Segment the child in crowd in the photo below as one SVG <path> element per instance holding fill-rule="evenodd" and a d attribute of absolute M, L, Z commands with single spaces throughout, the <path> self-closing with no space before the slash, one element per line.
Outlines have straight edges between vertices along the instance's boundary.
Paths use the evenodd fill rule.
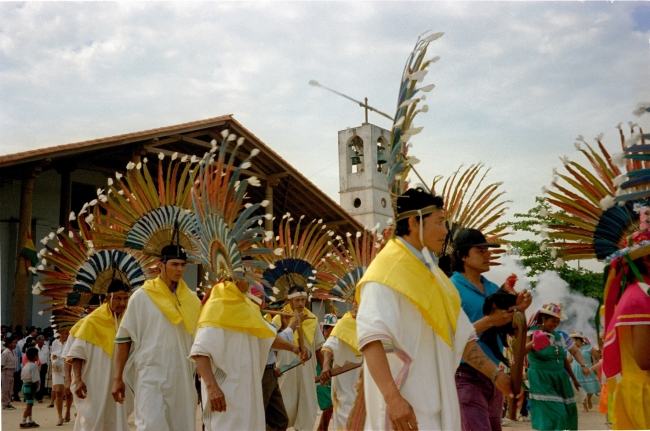
<path fill-rule="evenodd" d="M 21 428 L 33 428 L 40 426 L 32 420 L 32 408 L 34 404 L 34 395 L 38 389 L 40 382 L 40 374 L 36 361 L 38 358 L 38 349 L 32 347 L 26 350 L 27 361 L 26 365 L 22 368 L 21 377 L 23 383 L 22 390 L 26 405 L 22 421 L 20 425 Z"/>

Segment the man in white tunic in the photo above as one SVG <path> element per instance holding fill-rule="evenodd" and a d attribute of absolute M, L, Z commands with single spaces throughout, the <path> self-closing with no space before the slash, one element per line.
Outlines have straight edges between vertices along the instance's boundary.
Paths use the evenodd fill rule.
<path fill-rule="evenodd" d="M 290 350 L 294 355 L 300 353 L 299 347 L 276 336 L 275 330 L 263 318 L 258 307 L 244 294 L 249 290 L 246 281 L 231 282 L 227 281 L 214 286 L 199 318 L 197 335 L 191 350 L 190 358 L 196 362 L 201 382 L 203 406 L 203 422 L 207 431 L 231 430 L 262 430 L 266 429 L 262 387 L 262 379 L 270 347 Z"/>
<path fill-rule="evenodd" d="M 81 320 L 72 328 L 70 337 L 73 341 L 65 360 L 72 365 L 72 379 L 71 388 L 77 413 L 74 427 L 74 431 L 129 431 L 127 405 L 116 403 L 111 394 L 111 389 L 115 372 L 114 341 L 118 326 L 129 299 L 129 286 L 120 280 L 113 280 L 109 286 L 104 304 Z"/>
<path fill-rule="evenodd" d="M 197 395 L 194 383 L 194 363 L 188 360 L 200 309 L 200 300 L 181 278 L 184 272 L 187 258 L 185 252 L 176 245 L 163 246 L 161 260 L 158 264 L 161 273 L 155 280 L 149 280 L 131 296 L 127 310 L 116 335 L 116 370 L 112 392 L 114 400 L 123 404 L 125 397 L 125 385 L 124 376 L 134 376 L 132 381 L 127 382 L 135 393 L 135 424 L 138 431 L 185 431 L 194 430 Z"/>
<path fill-rule="evenodd" d="M 462 309 L 458 291 L 438 268 L 431 252 L 440 252 L 447 233 L 443 200 L 419 188 L 409 190 L 397 199 L 396 232 L 397 238 L 391 239 L 373 261 L 357 287 L 356 299 L 360 306 L 357 318 L 357 334 L 359 348 L 364 357 L 365 425 L 363 418 L 353 418 L 355 429 L 363 427 L 368 430 L 457 430 L 461 428 L 459 403 L 453 374 L 462 359 L 490 377 L 499 389 L 511 397 L 510 379 L 491 362 L 477 344 L 473 326 Z"/>
<path fill-rule="evenodd" d="M 321 382 L 325 384 L 331 377 L 332 383 L 331 392 L 334 411 L 333 418 L 335 430 L 345 430 L 348 417 L 356 398 L 355 383 L 359 376 L 360 368 L 354 369 L 332 377 L 330 372 L 332 367 L 341 367 L 347 363 L 356 364 L 362 362 L 362 357 L 358 349 L 356 327 L 356 307 L 351 311 L 345 314 L 337 323 L 323 347 L 323 367 L 321 375 Z"/>
<path fill-rule="evenodd" d="M 297 430 L 312 430 L 318 413 L 318 405 L 315 382 L 317 361 L 322 365 L 321 349 L 325 341 L 319 326 L 318 320 L 314 314 L 305 307 L 307 300 L 307 294 L 301 286 L 294 286 L 289 289 L 287 298 L 289 303 L 284 307 L 284 311 L 289 312 L 298 311 L 299 314 L 305 314 L 312 319 L 303 320 L 301 325 L 304 335 L 303 346 L 310 351 L 312 359 L 303 365 L 292 368 L 283 374 L 279 381 L 280 388 L 289 420 L 289 426 Z M 279 352 L 277 356 L 277 365 L 280 367 L 291 364 L 296 356 L 288 352 Z M 280 327 L 280 316 L 276 316 L 273 321 L 276 327 Z M 294 331 L 294 343 L 298 343 L 299 331 Z"/>

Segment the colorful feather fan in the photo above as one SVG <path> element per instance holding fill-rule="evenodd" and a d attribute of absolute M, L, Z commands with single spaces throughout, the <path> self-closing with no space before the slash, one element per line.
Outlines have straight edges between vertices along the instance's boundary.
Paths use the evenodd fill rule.
<path fill-rule="evenodd" d="M 239 166 L 235 166 L 239 147 L 243 144 L 244 138 L 239 138 L 227 160 L 227 150 L 230 143 L 237 137 L 225 130 L 221 133 L 224 139 L 218 148 L 216 141 L 212 141 L 213 148 L 204 157 L 199 164 L 191 197 L 196 218 L 196 227 L 198 235 L 191 238 L 202 264 L 206 266 L 216 277 L 215 281 L 223 279 L 246 279 L 251 285 L 259 282 L 261 277 L 260 273 L 266 268 L 266 263 L 256 258 L 273 252 L 261 245 L 265 236 L 272 236 L 272 232 L 264 233 L 261 220 L 270 216 L 254 214 L 261 208 L 266 206 L 268 202 L 243 204 L 248 185 L 259 186 L 260 182 L 256 177 L 242 178 L 243 171 L 251 166 L 250 159 L 260 152 L 256 148 Z"/>
<path fill-rule="evenodd" d="M 154 266 L 154 258 L 146 256 L 139 252 L 110 249 L 96 250 L 94 244 L 92 234 L 83 220 L 79 220 L 80 231 L 72 229 L 65 235 L 63 227 L 41 240 L 45 247 L 38 253 L 42 261 L 38 267 L 32 268 L 32 272 L 43 276 L 33 288 L 33 293 L 50 298 L 42 303 L 52 305 L 43 312 L 53 311 L 53 321 L 59 329 L 70 327 L 80 319 L 94 299 L 97 306 L 100 302 L 98 297 L 105 294 L 113 279 L 119 279 L 125 283 L 133 290 L 139 288 L 147 278 L 155 277 L 157 272 Z"/>
<path fill-rule="evenodd" d="M 505 192 L 500 189 L 502 182 L 496 182 L 483 185 L 490 168 L 483 170 L 484 165 L 480 163 L 463 170 L 462 166 L 453 174 L 444 181 L 441 194 L 444 198 L 446 215 L 449 232 L 442 254 L 449 255 L 453 252 L 451 244 L 457 232 L 465 227 L 480 230 L 489 242 L 499 242 L 509 232 L 504 232 L 506 226 L 495 224 L 504 214 L 507 209 L 505 205 L 511 201 L 501 199 Z M 506 250 L 502 249 L 491 249 L 491 261 L 496 259 Z M 431 189 L 435 194 L 436 186 L 442 182 L 442 177 L 436 177 L 433 182 Z"/>
<path fill-rule="evenodd" d="M 627 169 L 627 173 L 621 178 L 620 190 L 615 200 L 617 202 L 625 202 L 650 198 L 650 144 L 646 144 L 646 139 L 650 139 L 650 134 L 644 134 L 642 128 L 633 123 L 632 128 L 637 127 L 637 133 L 632 137 L 631 142 L 632 145 L 624 149 L 623 155 Z"/>
<path fill-rule="evenodd" d="M 434 84 L 421 87 L 417 87 L 418 83 L 422 82 L 427 73 L 427 69 L 430 64 L 439 60 L 438 56 L 428 60 L 424 60 L 429 43 L 441 37 L 444 33 L 440 32 L 418 38 L 414 49 L 410 54 L 405 65 L 400 86 L 395 117 L 390 139 L 390 156 L 388 162 L 388 177 L 389 191 L 395 207 L 397 197 L 401 195 L 406 188 L 406 179 L 412 166 L 417 163 L 417 159 L 407 156 L 410 138 L 422 131 L 422 127 L 415 127 L 412 122 L 418 113 L 428 111 L 427 104 L 418 109 L 417 108 L 420 101 L 426 100 L 426 95 L 416 97 L 419 92 L 428 92 L 434 88 Z"/>
<path fill-rule="evenodd" d="M 337 237 L 338 242 L 326 258 L 325 264 L 328 269 L 326 277 L 332 285 L 331 290 L 318 290 L 315 295 L 318 299 L 332 299 L 350 303 L 354 301 L 356 287 L 370 264 L 380 250 L 380 237 L 377 232 L 366 229 L 362 232 L 357 232 L 355 236 L 347 232 L 345 242 L 342 237 Z"/>
<path fill-rule="evenodd" d="M 191 192 L 196 170 L 191 166 L 195 160 L 194 155 L 189 162 L 187 155 L 177 161 L 177 154 L 171 155 L 171 160 L 166 169 L 163 165 L 164 154 L 160 153 L 156 180 L 147 169 L 147 158 L 137 165 L 131 162 L 127 165 L 127 175 L 116 174 L 116 182 L 109 178 L 107 194 L 100 194 L 96 203 L 105 211 L 105 215 L 95 207 L 94 216 L 95 239 L 98 247 L 117 248 L 127 248 L 141 251 L 146 255 L 159 256 L 163 247 L 171 243 L 176 228 L 178 228 L 179 238 L 181 246 L 186 249 L 191 258 L 194 253 L 192 237 L 196 235 L 194 216 L 192 212 Z"/>
<path fill-rule="evenodd" d="M 279 225 L 278 236 L 265 240 L 265 246 L 269 249 L 274 250 L 273 254 L 261 256 L 259 257 L 268 267 L 263 274 L 262 283 L 266 289 L 272 289 L 275 301 L 279 302 L 285 299 L 290 288 L 294 285 L 301 286 L 310 294 L 317 290 L 330 290 L 332 286 L 324 265 L 324 258 L 332 246 L 330 239 L 334 232 L 328 230 L 321 220 L 314 220 L 302 227 L 304 216 L 301 216 L 295 229 L 291 229 L 292 216 L 288 213 L 283 216 L 283 220 Z"/>
<path fill-rule="evenodd" d="M 555 265 L 562 265 L 565 260 L 596 258 L 602 260 L 624 246 L 625 238 L 638 229 L 638 217 L 633 210 L 633 205 L 638 199 L 626 205 L 615 205 L 618 185 L 626 178 L 615 162 L 616 157 L 612 157 L 602 144 L 602 135 L 595 138 L 599 149 L 593 149 L 580 135 L 575 146 L 587 159 L 587 163 L 579 163 L 566 157 L 562 158 L 566 173 L 560 173 L 554 168 L 555 176 L 551 190 L 544 190 L 548 194 L 547 201 L 557 209 L 548 215 L 558 223 L 543 227 L 541 235 L 552 239 L 547 245 L 556 248 L 558 257 Z M 647 162 L 628 160 L 623 169 L 628 172 L 637 168 L 644 168 Z M 620 124 L 618 125 L 623 152 L 629 147 Z M 567 184 L 559 184 L 560 179 Z M 633 134 L 635 125 L 631 124 Z"/>

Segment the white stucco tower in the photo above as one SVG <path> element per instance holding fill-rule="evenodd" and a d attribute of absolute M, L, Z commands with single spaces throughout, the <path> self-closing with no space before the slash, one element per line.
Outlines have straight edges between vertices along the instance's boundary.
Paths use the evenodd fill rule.
<path fill-rule="evenodd" d="M 372 228 L 379 222 L 379 232 L 386 228 L 388 220 L 393 216 L 388 190 L 386 170 L 386 162 L 389 156 L 389 147 L 390 131 L 368 123 L 364 123 L 359 127 L 346 129 L 338 132 L 338 144 L 340 187 L 340 205 L 365 227 Z"/>

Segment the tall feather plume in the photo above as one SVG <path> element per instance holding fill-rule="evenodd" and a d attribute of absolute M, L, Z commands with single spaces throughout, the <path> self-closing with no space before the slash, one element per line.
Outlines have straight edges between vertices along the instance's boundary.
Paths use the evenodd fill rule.
<path fill-rule="evenodd" d="M 157 173 L 155 180 L 151 175 L 146 163 L 142 163 L 140 168 L 136 167 L 129 169 L 126 175 L 117 174 L 115 180 L 109 181 L 105 202 L 99 201 L 94 214 L 95 222 L 94 227 L 96 239 L 102 247 L 115 248 L 127 248 L 141 251 L 145 254 L 158 257 L 163 247 L 171 243 L 174 232 L 174 225 L 178 223 L 180 244 L 192 258 L 196 252 L 193 247 L 192 237 L 196 235 L 194 215 L 192 211 L 191 192 L 197 168 L 185 161 L 172 156 L 165 169 L 163 157 L 159 157 Z"/>
<path fill-rule="evenodd" d="M 42 264 L 32 270 L 41 277 L 33 289 L 33 293 L 50 299 L 41 302 L 50 305 L 44 312 L 53 312 L 53 323 L 60 329 L 69 328 L 76 323 L 87 310 L 89 301 L 95 296 L 104 295 L 113 278 L 117 276 L 134 290 L 140 287 L 146 279 L 155 277 L 157 271 L 153 265 L 155 259 L 136 251 L 128 251 L 112 249 L 96 249 L 96 240 L 83 220 L 79 217 L 80 230 L 70 229 L 67 233 L 61 230 L 56 234 L 52 233 L 42 241 L 44 247 L 39 254 L 42 258 Z"/>
<path fill-rule="evenodd" d="M 328 278 L 332 286 L 330 290 L 318 290 L 315 296 L 321 299 L 331 299 L 351 303 L 355 301 L 355 289 L 368 267 L 379 251 L 381 238 L 375 230 L 365 230 L 354 235 L 347 234 L 345 239 L 341 238 L 337 241 L 325 261 L 328 271 Z"/>
<path fill-rule="evenodd" d="M 303 226 L 302 224 L 304 217 L 300 218 L 294 229 L 291 225 L 293 219 L 290 214 L 286 214 L 279 225 L 278 236 L 265 239 L 265 247 L 275 251 L 270 255 L 263 255 L 258 258 L 269 266 L 263 273 L 262 283 L 266 289 L 272 289 L 277 302 L 286 298 L 289 288 L 293 285 L 299 285 L 310 293 L 316 290 L 328 290 L 332 288 L 329 276 L 324 265 L 325 257 L 332 247 L 331 237 L 334 233 L 328 230 L 321 220 L 314 220 Z"/>
<path fill-rule="evenodd" d="M 241 165 L 235 166 L 239 156 L 238 145 L 234 146 L 229 157 L 227 153 L 229 143 L 233 140 L 225 130 L 222 134 L 224 138 L 218 150 L 214 141 L 214 155 L 208 152 L 199 163 L 191 196 L 194 211 L 196 215 L 196 225 L 198 236 L 191 237 L 200 260 L 215 276 L 217 280 L 245 280 L 250 284 L 258 283 L 261 277 L 261 273 L 266 267 L 266 263 L 256 258 L 271 253 L 269 249 L 262 246 L 264 230 L 258 223 L 265 216 L 256 214 L 261 207 L 260 203 L 243 206 L 247 186 L 258 183 L 255 177 L 243 178 L 244 170 L 242 166 L 250 165 L 253 154 L 245 158 Z"/>
<path fill-rule="evenodd" d="M 464 228 L 472 228 L 481 231 L 489 242 L 503 242 L 502 238 L 510 233 L 505 231 L 505 225 L 498 226 L 497 222 L 505 213 L 507 209 L 506 205 L 512 201 L 501 199 L 505 192 L 500 189 L 502 184 L 498 182 L 483 185 L 490 168 L 485 169 L 482 163 L 472 165 L 464 170 L 462 165 L 449 177 L 443 181 L 441 197 L 442 195 L 445 202 L 446 222 L 449 230 L 449 234 L 443 250 L 443 255 L 451 255 L 453 251 L 451 245 L 458 231 Z M 506 250 L 500 249 L 491 249 L 491 265 L 498 265 L 497 259 Z M 430 189 L 435 192 L 436 186 L 442 182 L 443 177 L 436 177 Z"/>
<path fill-rule="evenodd" d="M 415 47 L 407 59 L 403 72 L 398 95 L 396 112 L 390 138 L 388 168 L 388 185 L 394 210 L 396 210 L 396 200 L 407 188 L 406 179 L 412 167 L 411 162 L 408 157 L 408 143 L 411 136 L 421 132 L 422 127 L 415 127 L 413 122 L 418 113 L 428 111 L 427 104 L 418 109 L 418 105 L 425 99 L 423 93 L 432 90 L 435 85 L 419 86 L 427 73 L 430 64 L 439 60 L 439 56 L 428 60 L 424 59 L 430 42 L 439 38 L 445 33 L 426 33 L 418 38 Z"/>

